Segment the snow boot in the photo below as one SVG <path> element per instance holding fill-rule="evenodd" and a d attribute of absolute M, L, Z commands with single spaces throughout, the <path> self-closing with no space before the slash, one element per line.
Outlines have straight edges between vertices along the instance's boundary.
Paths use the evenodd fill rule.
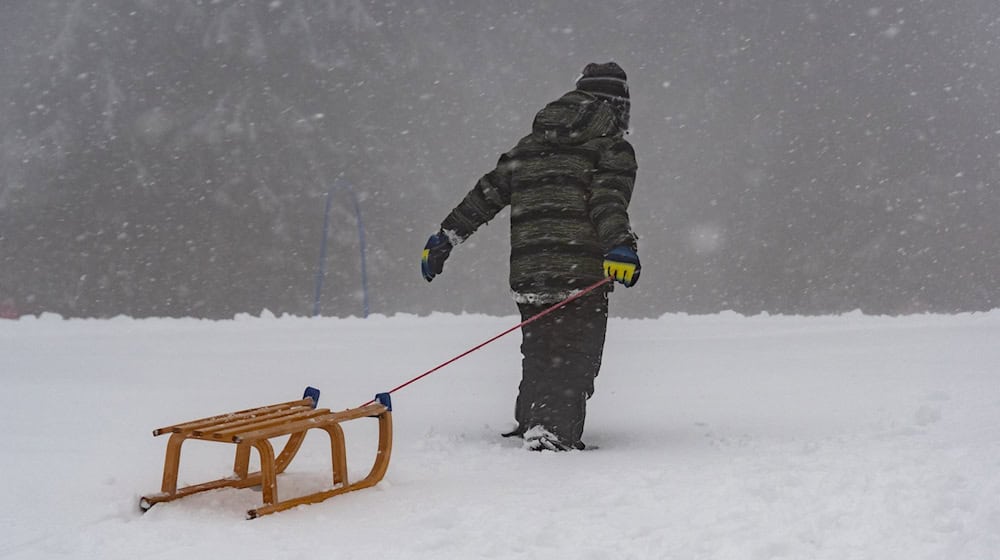
<path fill-rule="evenodd" d="M 548 430 L 541 426 L 534 426 L 525 432 L 523 436 L 524 440 L 523 448 L 532 451 L 559 451 L 582 450 L 587 447 L 582 441 L 570 442 L 564 441 Z"/>

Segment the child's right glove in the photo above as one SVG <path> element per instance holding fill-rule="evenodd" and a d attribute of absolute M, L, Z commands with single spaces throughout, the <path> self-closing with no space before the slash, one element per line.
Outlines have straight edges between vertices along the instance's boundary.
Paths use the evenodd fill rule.
<path fill-rule="evenodd" d="M 444 263 L 450 254 L 453 246 L 448 237 L 444 232 L 438 232 L 429 238 L 422 252 L 421 267 L 421 271 L 423 276 L 428 282 L 432 281 L 434 277 L 442 272 Z"/>
<path fill-rule="evenodd" d="M 606 277 L 610 277 L 628 287 L 635 285 L 639 278 L 641 269 L 640 261 L 635 251 L 627 246 L 616 246 L 607 253 L 604 258 L 603 266 Z"/>

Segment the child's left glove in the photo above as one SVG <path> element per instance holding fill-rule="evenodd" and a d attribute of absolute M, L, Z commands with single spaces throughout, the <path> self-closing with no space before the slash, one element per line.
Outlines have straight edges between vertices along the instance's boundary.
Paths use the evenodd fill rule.
<path fill-rule="evenodd" d="M 635 285 L 639 278 L 641 269 L 640 261 L 635 251 L 627 246 L 616 246 L 608 252 L 605 256 L 603 264 L 605 276 L 610 277 L 628 287 Z"/>
<path fill-rule="evenodd" d="M 421 271 L 424 278 L 429 282 L 433 280 L 435 276 L 442 272 L 444 263 L 447 259 L 453 247 L 452 243 L 444 232 L 439 232 L 431 236 L 426 243 L 422 253 L 421 266 Z"/>

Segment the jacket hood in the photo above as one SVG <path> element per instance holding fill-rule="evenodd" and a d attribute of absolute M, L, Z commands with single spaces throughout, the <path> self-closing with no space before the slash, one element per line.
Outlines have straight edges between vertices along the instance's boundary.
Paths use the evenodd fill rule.
<path fill-rule="evenodd" d="M 618 136 L 624 133 L 612 107 L 594 95 L 580 90 L 575 90 L 565 94 L 557 100 L 548 104 L 536 114 L 533 123 L 533 134 L 551 143 L 564 144 L 581 144 L 596 138 Z"/>

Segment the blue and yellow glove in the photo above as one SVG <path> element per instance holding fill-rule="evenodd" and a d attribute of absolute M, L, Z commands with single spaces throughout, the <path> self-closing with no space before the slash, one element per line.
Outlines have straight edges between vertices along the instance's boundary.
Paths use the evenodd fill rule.
<path fill-rule="evenodd" d="M 447 235 L 443 232 L 438 232 L 429 238 L 423 250 L 421 262 L 421 271 L 424 278 L 428 282 L 432 281 L 434 277 L 442 272 L 444 263 L 450 254 L 453 246 Z"/>
<path fill-rule="evenodd" d="M 640 261 L 635 251 L 627 246 L 616 246 L 607 253 L 604 258 L 603 266 L 606 277 L 610 277 L 628 287 L 635 285 L 639 278 L 641 269 Z"/>

